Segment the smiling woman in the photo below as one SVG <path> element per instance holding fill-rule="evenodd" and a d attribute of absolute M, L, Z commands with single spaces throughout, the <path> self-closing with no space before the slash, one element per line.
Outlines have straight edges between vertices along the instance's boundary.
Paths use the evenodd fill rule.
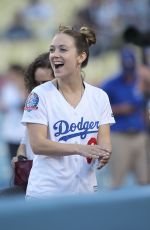
<path fill-rule="evenodd" d="M 53 71 L 56 78 L 50 82 L 46 83 L 35 88 L 30 96 L 27 100 L 26 105 L 34 104 L 36 98 L 36 109 L 30 107 L 25 109 L 22 121 L 27 127 L 32 148 L 35 155 L 27 189 L 27 196 L 32 197 L 41 198 L 54 195 L 86 193 L 95 191 L 97 184 L 95 170 L 95 162 L 98 168 L 102 167 L 109 161 L 111 150 L 110 131 L 109 124 L 115 122 L 112 116 L 112 112 L 107 94 L 102 90 L 91 85 L 84 81 L 82 77 L 82 68 L 87 66 L 89 57 L 89 47 L 96 42 L 95 33 L 89 28 L 83 27 L 78 31 L 69 27 L 61 26 L 55 36 L 54 36 L 50 45 L 50 52 L 49 57 Z"/>

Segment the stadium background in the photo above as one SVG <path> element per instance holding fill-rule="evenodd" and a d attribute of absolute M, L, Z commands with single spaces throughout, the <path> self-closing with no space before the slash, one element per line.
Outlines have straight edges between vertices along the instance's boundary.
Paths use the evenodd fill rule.
<path fill-rule="evenodd" d="M 50 43 L 51 33 L 49 38 L 41 38 L 41 35 L 39 38 L 27 41 L 16 41 L 11 42 L 4 39 L 0 41 L 1 59 L 0 64 L 0 68 L 1 72 L 6 70 L 9 63 L 13 62 L 18 62 L 22 64 L 28 64 L 35 56 L 44 51 L 47 51 Z M 117 51 L 110 51 L 106 53 L 105 52 L 98 57 L 92 58 L 90 59 L 88 67 L 84 70 L 86 75 L 86 80 L 95 84 L 99 83 L 102 80 L 118 70 L 118 60 Z M 50 27 L 52 31 L 57 28 L 60 24 L 69 25 L 69 23 L 73 23 L 75 10 L 83 6 L 87 3 L 87 0 L 67 0 L 63 1 L 56 0 L 46 1 L 53 5 L 55 12 L 55 16 L 56 14 L 55 20 L 51 20 L 47 21 L 44 25 L 45 29 Z M 28 0 L 19 1 L 19 0 L 10 1 L 8 0 L 0 0 L 0 7 L 1 11 L 0 16 L 0 31 L 2 31 L 11 23 L 12 19 L 12 15 L 15 13 L 16 9 L 22 9 L 28 4 Z M 39 28 L 41 27 L 41 34 L 43 25 L 38 24 Z"/>

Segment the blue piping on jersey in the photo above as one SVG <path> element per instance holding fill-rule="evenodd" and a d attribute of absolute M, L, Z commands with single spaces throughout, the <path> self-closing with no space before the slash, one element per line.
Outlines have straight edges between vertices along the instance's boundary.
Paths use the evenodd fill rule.
<path fill-rule="evenodd" d="M 87 134 L 94 133 L 98 133 L 98 130 L 94 131 L 86 131 L 77 133 L 69 134 L 71 135 L 62 136 L 61 139 L 60 137 L 58 141 L 67 141 L 69 139 L 79 136 L 82 138 L 80 139 L 85 139 L 87 135 Z"/>

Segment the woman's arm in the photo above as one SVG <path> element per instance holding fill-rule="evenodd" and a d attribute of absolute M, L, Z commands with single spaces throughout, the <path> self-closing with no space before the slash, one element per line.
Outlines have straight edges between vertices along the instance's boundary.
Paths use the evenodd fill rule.
<path fill-rule="evenodd" d="M 20 144 L 18 148 L 16 156 L 19 157 L 17 156 L 21 155 L 26 157 L 26 148 L 25 144 Z"/>
<path fill-rule="evenodd" d="M 102 152 L 103 152 L 103 156 L 101 159 L 100 157 L 98 169 L 102 168 L 104 165 L 108 163 L 112 150 L 110 135 L 110 125 L 108 124 L 104 124 L 106 125 L 101 125 L 99 128 L 97 140 L 97 143 L 100 147 Z"/>
<path fill-rule="evenodd" d="M 76 155 L 80 155 L 86 157 L 92 157 L 93 159 L 97 159 L 102 156 L 103 153 L 99 145 L 92 146 L 88 145 L 74 144 L 69 144 L 56 142 L 49 140 L 47 135 L 48 131 L 48 130 L 47 126 L 39 124 L 28 123 L 27 125 L 30 143 L 34 154 L 40 155 L 55 156 L 59 156 Z"/>
<path fill-rule="evenodd" d="M 25 144 L 20 144 L 19 146 L 15 157 L 13 157 L 11 162 L 13 167 L 14 167 L 14 163 L 18 161 L 18 156 L 21 155 L 26 157 L 26 148 Z"/>

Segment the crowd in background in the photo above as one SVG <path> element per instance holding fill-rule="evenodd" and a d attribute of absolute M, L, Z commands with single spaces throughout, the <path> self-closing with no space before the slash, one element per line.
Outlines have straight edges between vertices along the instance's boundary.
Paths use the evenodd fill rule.
<path fill-rule="evenodd" d="M 149 30 L 149 12 L 150 6 L 149 0 L 142 0 L 144 1 L 136 0 L 86 0 L 84 5 L 79 8 L 74 9 L 74 12 L 70 20 L 72 25 L 78 27 L 82 25 L 90 26 L 92 28 L 96 31 L 98 41 L 96 47 L 92 52 L 93 56 L 99 55 L 103 51 L 110 49 L 115 49 L 120 47 L 122 40 L 121 35 L 126 28 L 126 27 L 130 25 L 134 26 L 143 32 Z M 17 9 L 11 17 L 11 22 L 4 31 L 0 31 L 0 38 L 11 41 L 16 40 L 36 39 L 43 38 L 48 38 L 54 29 L 51 22 L 56 21 L 57 15 L 53 3 L 48 2 L 39 0 L 30 0 L 25 8 Z"/>
<path fill-rule="evenodd" d="M 93 55 L 97 55 L 103 51 L 110 49 L 114 49 L 119 48 L 122 43 L 122 38 L 121 36 L 126 27 L 130 25 L 134 26 L 143 31 L 147 30 L 149 27 L 149 2 L 146 0 L 142 1 L 136 0 L 120 0 L 122 1 L 114 0 L 88 0 L 87 5 L 77 11 L 75 15 L 75 25 L 79 26 L 82 24 L 86 24 L 94 28 L 97 33 L 98 40 L 97 47 L 93 51 Z"/>
<path fill-rule="evenodd" d="M 26 7 L 16 9 L 11 18 L 11 23 L 7 25 L 3 32 L 2 30 L 0 38 L 3 39 L 10 41 L 23 40 L 34 39 L 38 39 L 44 37 L 48 37 L 51 31 L 50 25 L 49 21 L 52 21 L 55 16 L 54 13 L 54 9 L 52 4 L 50 3 L 39 0 L 30 0 L 27 5 Z"/>
<path fill-rule="evenodd" d="M 113 149 L 112 158 L 108 167 L 105 177 L 111 177 L 111 183 L 107 186 L 117 187 L 121 186 L 125 182 L 124 177 L 135 171 L 136 172 L 137 184 L 150 184 L 150 121 L 148 117 L 148 108 L 150 108 L 150 48 L 147 44 L 140 47 L 140 59 L 139 57 L 133 44 L 132 43 L 132 53 L 130 57 L 125 57 L 130 70 L 127 74 L 127 84 L 119 79 L 119 75 L 124 74 L 122 69 L 123 65 L 122 56 L 119 55 L 123 47 L 131 47 L 123 39 L 123 33 L 127 27 L 132 25 L 144 34 L 150 30 L 149 26 L 150 12 L 150 0 L 88 0 L 86 4 L 80 8 L 75 9 L 72 21 L 72 26 L 79 27 L 83 25 L 89 26 L 95 30 L 97 35 L 97 45 L 91 51 L 93 58 L 100 58 L 100 53 L 115 49 L 119 54 L 118 58 L 122 65 L 118 67 L 118 80 L 114 80 L 114 76 L 108 76 L 108 81 L 100 83 L 97 87 L 102 87 L 108 93 L 116 121 L 116 125 L 112 126 L 112 139 Z M 15 155 L 21 139 L 24 127 L 20 123 L 23 111 L 26 95 L 24 84 L 24 70 L 26 67 L 26 62 L 23 67 L 19 62 L 13 62 L 8 64 L 8 71 L 0 73 L 0 111 L 1 143 L 7 147 L 0 151 L 5 151 L 5 154 L 8 158 L 8 162 L 2 160 L 0 156 L 0 189 L 4 187 L 9 183 L 12 174 L 11 167 L 11 158 Z M 53 4 L 38 0 L 30 0 L 28 6 L 23 9 L 16 9 L 15 15 L 12 15 L 12 22 L 5 30 L 0 32 L 0 39 L 9 41 L 10 42 L 18 40 L 35 40 L 41 38 L 49 38 L 54 29 L 48 26 L 49 20 L 55 20 L 56 15 Z M 115 153 L 119 155 L 123 161 L 123 165 L 116 162 Z M 10 171 L 1 167 L 2 164 L 6 164 Z M 134 61 L 135 66 L 132 70 L 132 61 Z M 118 106 L 124 105 L 121 109 L 116 106 Z M 137 147 L 139 143 L 141 148 Z M 131 75 L 131 80 L 128 75 Z M 123 135 L 121 140 L 121 133 Z M 99 181 L 101 181 L 100 174 Z M 135 164 L 135 158 L 137 161 Z"/>

